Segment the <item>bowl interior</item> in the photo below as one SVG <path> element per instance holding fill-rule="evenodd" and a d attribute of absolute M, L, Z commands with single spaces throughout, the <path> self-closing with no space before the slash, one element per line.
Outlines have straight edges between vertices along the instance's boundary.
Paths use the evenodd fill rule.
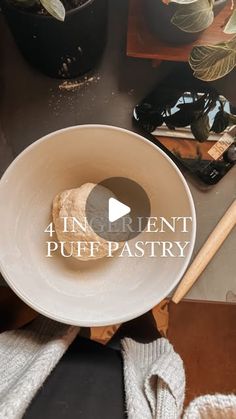
<path fill-rule="evenodd" d="M 157 147 L 136 134 L 117 128 L 102 126 L 81 126 L 70 128 L 53 133 L 31 145 L 13 162 L 0 181 L 0 268 L 7 282 L 23 300 L 40 312 L 50 317 L 63 322 L 85 326 L 94 326 L 118 323 L 135 317 L 145 312 L 166 297 L 177 284 L 186 268 L 192 253 L 195 236 L 195 214 L 191 196 L 185 181 L 177 168 Z M 52 258 L 46 258 L 46 241 L 53 240 L 44 230 L 51 220 L 51 207 L 54 196 L 64 189 L 77 187 L 86 182 L 97 183 L 107 178 L 116 176 L 129 178 L 140 184 L 146 190 L 151 202 L 151 216 L 164 217 L 182 216 L 193 217 L 193 228 L 187 233 L 181 233 L 180 229 L 174 233 L 170 231 L 162 233 L 142 233 L 129 244 L 131 249 L 137 240 L 148 241 L 191 241 L 184 258 L 152 258 L 147 255 L 143 257 L 119 257 L 119 253 L 113 258 L 106 258 L 98 261 L 84 262 L 62 257 L 59 253 Z"/>

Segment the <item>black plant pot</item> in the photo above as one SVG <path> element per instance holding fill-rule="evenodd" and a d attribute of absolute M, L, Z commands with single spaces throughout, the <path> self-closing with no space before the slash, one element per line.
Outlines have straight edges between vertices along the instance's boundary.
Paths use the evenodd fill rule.
<path fill-rule="evenodd" d="M 198 39 L 201 33 L 202 32 L 194 33 L 188 33 L 181 30 L 173 24 L 172 24 L 171 20 L 173 16 L 178 8 L 178 4 L 174 3 L 170 3 L 169 5 L 164 4 L 161 0 L 146 0 L 146 13 L 150 28 L 153 33 L 157 35 L 159 39 L 170 44 L 174 44 L 178 45 L 191 43 Z M 226 4 L 227 0 L 216 0 L 214 7 L 214 15 L 218 14 Z"/>
<path fill-rule="evenodd" d="M 107 0 L 89 0 L 81 6 L 66 13 L 65 21 L 61 22 L 50 16 L 42 15 L 18 8 L 7 0 L 1 0 L 2 9 L 12 33 L 19 48 L 24 56 L 32 65 L 51 77 L 62 78 L 70 78 L 82 75 L 93 68 L 101 56 L 106 42 L 107 14 Z"/>

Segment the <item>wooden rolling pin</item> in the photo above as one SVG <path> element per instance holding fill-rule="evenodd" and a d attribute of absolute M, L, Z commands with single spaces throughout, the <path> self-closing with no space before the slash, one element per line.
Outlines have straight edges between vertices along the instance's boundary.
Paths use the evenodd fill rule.
<path fill-rule="evenodd" d="M 186 272 L 173 296 L 171 300 L 177 304 L 186 294 L 196 281 L 211 260 L 218 250 L 233 228 L 236 224 L 236 199 L 235 199 L 224 215 L 208 238 L 207 240 Z"/>

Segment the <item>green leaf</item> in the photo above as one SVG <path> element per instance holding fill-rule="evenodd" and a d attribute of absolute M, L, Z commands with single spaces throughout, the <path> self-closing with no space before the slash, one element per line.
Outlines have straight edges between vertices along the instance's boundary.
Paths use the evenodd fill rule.
<path fill-rule="evenodd" d="M 224 29 L 224 32 L 227 34 L 232 34 L 236 33 L 236 9 L 235 9 L 232 14 Z"/>
<path fill-rule="evenodd" d="M 40 2 L 45 9 L 46 9 L 48 13 L 57 19 L 61 21 L 64 21 L 65 17 L 65 10 L 64 6 L 60 0 L 40 0 Z"/>
<path fill-rule="evenodd" d="M 194 72 L 194 75 L 198 78 L 205 81 L 211 81 L 216 80 L 223 77 L 229 73 L 236 65 L 236 38 L 226 42 L 215 45 L 203 46 L 197 46 L 193 48 L 189 61 L 190 65 Z"/>
<path fill-rule="evenodd" d="M 229 124 L 230 114 L 229 114 L 222 109 L 220 109 L 216 114 L 214 120 L 211 130 L 212 131 L 219 134 L 220 133 L 221 133 L 226 129 Z"/>
<path fill-rule="evenodd" d="M 197 141 L 202 142 L 206 141 L 208 139 L 210 132 L 209 118 L 208 115 L 202 115 L 202 116 L 197 119 L 198 120 L 193 121 L 191 125 L 191 129 L 192 133 Z"/>
<path fill-rule="evenodd" d="M 198 0 L 197 2 L 185 4 L 186 5 L 180 4 L 178 9 L 172 18 L 172 23 L 180 29 L 185 32 L 195 33 L 203 30 L 210 26 L 214 20 L 214 16 L 212 3 L 207 0 Z"/>

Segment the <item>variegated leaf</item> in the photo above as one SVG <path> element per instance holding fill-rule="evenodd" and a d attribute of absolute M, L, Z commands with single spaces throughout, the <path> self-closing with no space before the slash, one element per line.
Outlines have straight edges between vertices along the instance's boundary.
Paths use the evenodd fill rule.
<path fill-rule="evenodd" d="M 180 29 L 185 32 L 194 33 L 199 32 L 205 29 L 211 25 L 214 19 L 213 6 L 208 0 L 198 0 L 197 2 L 191 3 L 185 5 L 181 4 L 179 5 L 178 9 L 172 18 L 172 23 Z"/>
<path fill-rule="evenodd" d="M 48 13 L 57 19 L 61 21 L 64 21 L 65 17 L 65 10 L 64 6 L 60 0 L 40 0 L 41 3 L 44 8 L 46 9 Z"/>
<path fill-rule="evenodd" d="M 232 34 L 236 33 L 236 9 L 235 9 L 232 14 L 224 29 L 224 32 L 227 34 Z"/>
<path fill-rule="evenodd" d="M 211 81 L 216 80 L 223 77 L 229 73 L 236 65 L 236 39 L 215 45 L 203 46 L 197 46 L 193 48 L 189 61 L 190 65 L 194 72 L 194 75 L 198 78 L 205 81 Z"/>

